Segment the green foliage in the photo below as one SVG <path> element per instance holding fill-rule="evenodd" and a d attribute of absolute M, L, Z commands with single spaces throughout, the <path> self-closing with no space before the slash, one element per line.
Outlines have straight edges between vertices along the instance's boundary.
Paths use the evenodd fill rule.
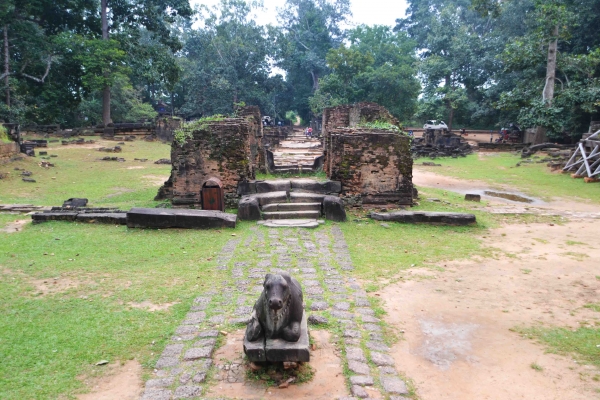
<path fill-rule="evenodd" d="M 401 133 L 401 129 L 397 126 L 388 122 L 377 120 L 376 121 L 370 122 L 362 122 L 358 124 L 358 127 L 363 128 L 367 128 L 385 130 Z"/>
<path fill-rule="evenodd" d="M 414 42 L 408 39 L 404 32 L 393 33 L 389 27 L 381 26 L 360 26 L 348 32 L 349 47 L 343 46 L 329 50 L 326 58 L 328 67 L 332 70 L 331 74 L 319 79 L 319 87 L 309 101 L 312 112 L 316 115 L 320 115 L 325 107 L 364 101 L 372 101 L 387 107 L 391 113 L 400 119 L 407 120 L 414 114 L 420 86 L 416 77 L 414 49 Z"/>
<path fill-rule="evenodd" d="M 0 143 L 10 143 L 13 141 L 8 137 L 8 133 L 6 128 L 2 125 L 0 125 Z"/>
<path fill-rule="evenodd" d="M 206 117 L 195 120 L 188 123 L 184 123 L 181 127 L 174 132 L 174 142 L 182 146 L 190 139 L 193 137 L 193 131 L 203 131 L 207 129 L 210 122 L 216 122 L 221 121 L 227 117 L 223 115 L 214 115 L 212 116 Z"/>

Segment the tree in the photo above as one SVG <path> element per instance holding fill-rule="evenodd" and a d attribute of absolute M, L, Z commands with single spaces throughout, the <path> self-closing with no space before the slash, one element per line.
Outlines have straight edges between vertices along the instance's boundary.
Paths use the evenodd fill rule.
<path fill-rule="evenodd" d="M 344 33 L 342 26 L 350 15 L 349 0 L 287 0 L 283 8 L 279 12 L 282 29 L 275 42 L 278 51 L 276 56 L 277 66 L 286 71 L 286 80 L 292 86 L 293 94 L 293 107 L 304 120 L 309 119 L 310 109 L 308 99 L 319 87 L 319 79 L 329 73 L 326 61 L 326 56 L 329 50 L 340 46 L 344 38 Z"/>
<path fill-rule="evenodd" d="M 373 101 L 385 106 L 397 117 L 402 120 L 409 120 L 415 112 L 416 102 L 420 89 L 420 84 L 416 78 L 414 42 L 408 38 L 404 32 L 392 32 L 390 28 L 385 26 L 360 26 L 348 32 L 349 47 L 341 46 L 335 49 L 330 49 L 326 58 L 327 64 L 333 73 L 320 79 L 319 87 L 310 99 L 311 108 L 315 115 L 320 115 L 323 108 L 340 104 L 362 101 Z"/>
<path fill-rule="evenodd" d="M 55 40 L 64 32 L 82 33 L 89 32 L 96 19 L 89 11 L 95 9 L 95 0 L 80 0 L 76 1 L 62 0 L 51 1 L 47 0 L 5 0 L 0 6 L 0 24 L 2 32 L 2 46 L 3 70 L 0 74 L 0 78 L 4 83 L 5 99 L 3 113 L 5 117 L 10 119 L 16 115 L 11 110 L 11 95 L 14 85 L 22 85 L 23 80 L 27 80 L 34 84 L 45 84 L 53 65 L 60 61 Z M 23 99 L 17 99 L 21 104 Z"/>
<path fill-rule="evenodd" d="M 140 35 L 140 27 L 151 33 L 158 42 L 174 51 L 178 50 L 182 47 L 176 36 L 171 33 L 169 25 L 175 22 L 178 17 L 188 18 L 193 14 L 188 0 L 101 0 L 102 37 L 103 41 L 109 41 L 109 32 L 117 32 L 116 38 L 122 44 L 138 42 Z M 107 125 L 111 121 L 110 114 L 110 64 L 107 60 L 103 74 L 106 83 L 103 89 L 103 124 Z M 109 19 L 109 8 L 111 14 Z"/>

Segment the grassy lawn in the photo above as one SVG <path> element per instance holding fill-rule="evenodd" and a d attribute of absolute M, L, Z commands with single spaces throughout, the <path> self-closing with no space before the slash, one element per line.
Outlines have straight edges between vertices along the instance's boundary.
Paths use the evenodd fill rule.
<path fill-rule="evenodd" d="M 214 269 L 214 256 L 231 236 L 231 231 L 153 230 L 130 230 L 122 226 L 53 222 L 37 225 L 28 225 L 20 232 L 8 234 L 0 232 L 0 349 L 4 361 L 0 364 L 0 399 L 43 399 L 71 397 L 84 387 L 77 377 L 101 373 L 103 368 L 93 365 L 100 360 L 121 361 L 136 358 L 147 368 L 152 368 L 165 343 L 190 307 L 192 300 L 206 290 L 218 288 L 221 281 Z M 104 153 L 76 146 L 65 147 L 53 142 L 46 151 L 59 156 L 51 159 L 57 166 L 47 170 L 38 166 L 39 157 L 0 165 L 0 172 L 10 172 L 11 177 L 0 182 L 0 203 L 28 203 L 42 205 L 61 205 L 68 197 L 88 197 L 91 206 L 107 206 L 128 209 L 133 206 L 155 206 L 153 199 L 161 182 L 168 177 L 170 166 L 152 164 L 157 159 L 170 157 L 170 146 L 156 142 L 126 142 L 121 153 Z M 24 183 L 15 167 L 32 171 L 37 183 Z M 15 220 L 30 217 L 14 214 L 0 214 L 0 228 Z M 125 157 L 126 162 L 106 162 L 97 160 L 107 155 Z M 172 305 L 153 312 L 144 305 Z M 249 225 L 241 223 L 236 235 L 242 235 Z M 116 142 L 99 141 L 101 146 L 114 146 Z M 146 162 L 134 161 L 134 158 L 148 158 Z"/>
<path fill-rule="evenodd" d="M 421 167 L 436 173 L 463 179 L 480 180 L 498 188 L 502 185 L 507 185 L 532 196 L 548 200 L 554 197 L 587 200 L 600 205 L 600 184 L 586 184 L 580 179 L 572 179 L 570 174 L 552 173 L 545 163 L 529 163 L 523 162 L 518 168 L 516 164 L 523 161 L 519 155 L 508 153 L 476 153 L 463 158 L 446 158 L 435 160 L 436 163 L 442 164 L 442 167 L 431 168 Z M 430 161 L 424 158 L 415 161 L 415 164 L 419 164 L 423 161 Z M 534 162 L 540 158 L 532 158 Z"/>
<path fill-rule="evenodd" d="M 8 204 L 15 203 L 54 206 L 61 206 L 64 200 L 73 197 L 89 198 L 89 206 L 117 207 L 128 209 L 134 206 L 148 206 L 152 207 L 156 204 L 153 200 L 161 183 L 167 179 L 171 169 L 170 165 L 154 164 L 159 158 L 170 158 L 170 145 L 140 140 L 124 143 L 122 153 L 110 153 L 100 152 L 86 146 L 95 146 L 114 147 L 118 142 L 101 140 L 96 137 L 91 137 L 97 142 L 93 145 L 75 145 L 63 146 L 59 143 L 49 143 L 49 148 L 41 150 L 59 156 L 48 160 L 57 166 L 46 169 L 39 166 L 40 156 L 0 165 L 0 172 L 10 172 L 10 178 L 0 180 L 0 203 Z M 20 168 L 32 172 L 36 183 L 22 182 L 20 174 L 15 168 Z M 125 158 L 126 162 L 106 161 L 99 161 L 106 156 L 114 156 Z M 145 162 L 135 161 L 134 158 L 149 159 Z"/>
<path fill-rule="evenodd" d="M 532 327 L 530 328 L 520 327 L 512 330 L 519 333 L 524 337 L 536 340 L 547 346 L 548 352 L 565 355 L 570 354 L 577 360 L 581 362 L 591 364 L 600 367 L 600 336 L 600 329 L 596 328 L 583 327 L 574 331 L 569 329 L 552 327 Z"/>

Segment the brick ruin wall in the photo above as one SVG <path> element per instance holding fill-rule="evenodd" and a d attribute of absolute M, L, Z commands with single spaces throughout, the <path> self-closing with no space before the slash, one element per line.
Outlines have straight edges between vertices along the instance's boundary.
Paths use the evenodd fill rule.
<path fill-rule="evenodd" d="M 252 146 L 256 146 L 257 152 L 260 147 L 257 143 L 260 127 L 251 117 L 243 118 L 230 118 L 220 121 L 207 123 L 203 128 L 192 131 L 192 138 L 182 145 L 174 141 L 171 148 L 172 172 L 167 182 L 160 188 L 156 200 L 169 199 L 174 206 L 201 208 L 201 192 L 202 186 L 210 177 L 216 177 L 221 180 L 225 195 L 226 207 L 236 207 L 238 199 L 237 192 L 238 182 L 255 179 L 255 173 L 257 153 L 253 153 Z"/>
<path fill-rule="evenodd" d="M 403 205 L 411 205 L 413 201 L 412 168 L 413 162 L 410 151 L 410 138 L 394 131 L 360 128 L 359 123 L 381 121 L 399 126 L 398 120 L 389 113 L 387 109 L 374 103 L 359 103 L 354 105 L 347 105 L 325 109 L 323 115 L 323 128 L 325 159 L 324 169 L 329 179 L 342 181 L 342 198 L 347 206 L 360 206 L 396 204 Z"/>

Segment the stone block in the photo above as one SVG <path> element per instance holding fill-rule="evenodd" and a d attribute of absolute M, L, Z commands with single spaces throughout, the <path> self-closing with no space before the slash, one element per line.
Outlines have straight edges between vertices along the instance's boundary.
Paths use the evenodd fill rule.
<path fill-rule="evenodd" d="M 369 375 L 370 371 L 370 370 L 369 366 L 365 363 L 351 360 L 348 361 L 348 366 L 349 370 L 357 374 L 364 375 Z"/>
<path fill-rule="evenodd" d="M 214 346 L 205 346 L 207 347 L 193 348 L 187 350 L 184 356 L 184 360 L 187 361 L 192 361 L 203 358 L 209 358 L 211 357 Z"/>
<path fill-rule="evenodd" d="M 119 225 L 126 225 L 127 221 L 127 213 L 79 213 L 77 216 L 77 221 L 89 223 L 101 223 Z"/>
<path fill-rule="evenodd" d="M 259 202 L 257 198 L 249 196 L 245 196 L 240 199 L 238 206 L 238 210 L 237 215 L 240 220 L 261 220 L 261 212 Z"/>
<path fill-rule="evenodd" d="M 381 221 L 390 221 L 410 223 L 424 223 L 444 225 L 468 225 L 476 223 L 476 218 L 474 214 L 462 213 L 432 212 L 419 212 L 397 211 L 396 212 L 382 213 L 371 213 L 370 218 Z"/>
<path fill-rule="evenodd" d="M 43 213 L 38 213 L 32 214 L 32 222 L 37 223 L 57 220 L 58 221 L 75 221 L 77 217 L 78 213 L 76 212 L 45 212 Z"/>
<path fill-rule="evenodd" d="M 329 320 L 325 317 L 316 315 L 310 315 L 308 318 L 308 323 L 312 325 L 328 324 Z"/>
<path fill-rule="evenodd" d="M 175 399 L 181 399 L 194 398 L 200 396 L 202 393 L 202 387 L 196 386 L 181 386 L 176 389 L 174 394 L 173 397 Z"/>
<path fill-rule="evenodd" d="M 371 359 L 375 365 L 380 366 L 394 366 L 395 362 L 393 358 L 389 355 L 373 351 L 371 351 Z"/>
<path fill-rule="evenodd" d="M 289 192 L 291 188 L 290 180 L 266 180 L 264 181 L 256 181 L 255 185 L 256 187 L 256 192 L 259 193 L 278 192 L 282 191 Z"/>
<path fill-rule="evenodd" d="M 465 194 L 465 200 L 468 201 L 480 202 L 481 200 L 481 196 L 478 194 Z"/>
<path fill-rule="evenodd" d="M 280 203 L 287 202 L 288 200 L 287 192 L 283 191 L 278 191 L 280 192 L 259 193 L 252 195 L 248 195 L 254 198 L 258 201 L 260 206 L 267 205 L 265 204 Z"/>
<path fill-rule="evenodd" d="M 241 196 L 258 193 L 257 192 L 256 187 L 256 183 L 254 182 L 239 182 L 237 188 L 237 194 Z"/>
<path fill-rule="evenodd" d="M 163 209 L 139 208 L 132 208 L 127 214 L 127 226 L 130 228 L 188 228 L 197 229 L 224 228 L 226 227 L 235 228 L 237 219 L 236 215 L 219 211 L 205 210 Z"/>
<path fill-rule="evenodd" d="M 266 339 L 265 346 L 266 360 L 274 362 L 290 361 L 297 362 L 310 362 L 309 342 L 307 324 L 307 316 L 304 312 L 301 324 L 301 332 L 299 340 L 296 342 L 288 342 L 282 339 Z"/>
<path fill-rule="evenodd" d="M 145 390 L 141 398 L 141 400 L 171 400 L 172 391 L 165 389 L 158 389 L 150 388 Z"/>
<path fill-rule="evenodd" d="M 359 398 L 368 398 L 369 396 L 366 390 L 361 386 L 357 385 L 353 385 L 351 388 L 352 395 Z"/>
<path fill-rule="evenodd" d="M 340 222 L 346 221 L 346 213 L 344 207 L 343 201 L 339 197 L 331 196 L 325 196 L 323 200 L 323 212 L 327 220 L 330 220 Z"/>
<path fill-rule="evenodd" d="M 314 202 L 322 203 L 324 198 L 325 198 L 325 195 L 321 194 L 309 193 L 301 193 L 291 192 L 290 195 L 290 202 L 295 203 L 316 203 Z"/>
<path fill-rule="evenodd" d="M 297 192 L 308 192 L 326 194 L 336 193 L 337 194 L 341 192 L 341 182 L 337 181 L 318 181 L 310 179 L 290 179 L 291 187 L 292 191 Z"/>
<path fill-rule="evenodd" d="M 352 385 L 367 386 L 372 386 L 374 383 L 373 377 L 369 376 L 357 375 L 350 377 L 350 381 Z"/>
<path fill-rule="evenodd" d="M 403 382 L 400 378 L 394 377 L 383 376 L 381 379 L 381 384 L 386 393 L 397 394 L 403 395 L 404 394 L 409 394 L 408 389 L 404 381 Z"/>
<path fill-rule="evenodd" d="M 244 352 L 247 356 L 250 361 L 266 361 L 265 345 L 264 341 L 264 337 L 261 336 L 258 340 L 252 342 L 248 341 L 244 335 L 243 348 Z"/>
<path fill-rule="evenodd" d="M 367 361 L 365 357 L 362 349 L 358 347 L 347 347 L 346 350 L 346 356 L 348 360 L 350 360 L 359 361 L 364 363 Z"/>

